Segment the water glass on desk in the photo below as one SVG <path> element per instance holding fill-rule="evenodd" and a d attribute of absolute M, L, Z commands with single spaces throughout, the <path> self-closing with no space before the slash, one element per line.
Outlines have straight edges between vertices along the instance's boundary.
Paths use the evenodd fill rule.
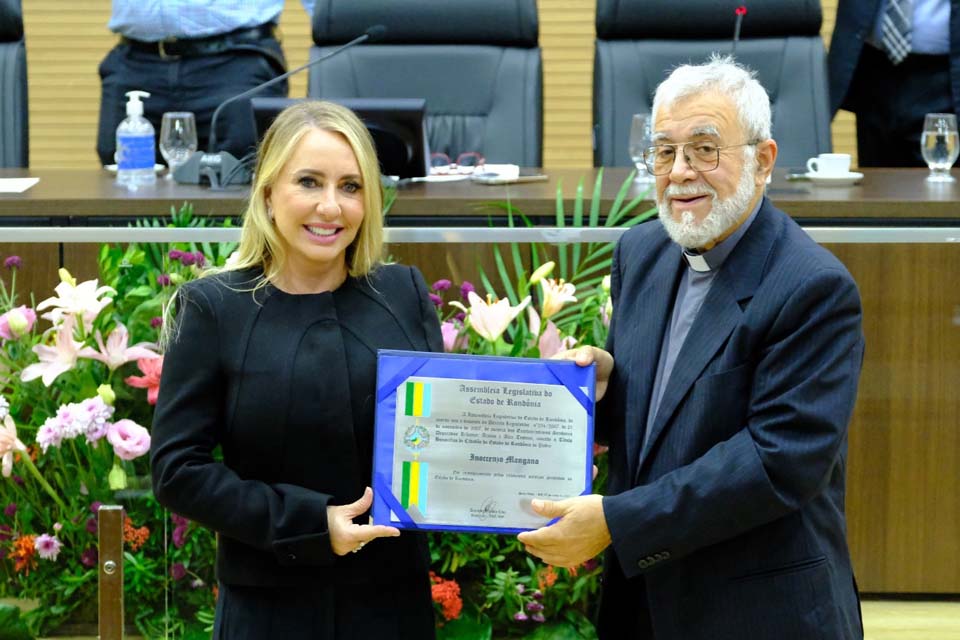
<path fill-rule="evenodd" d="M 650 114 L 643 114 L 639 113 L 632 116 L 628 151 L 637 172 L 635 181 L 639 183 L 648 183 L 653 181 L 653 176 L 651 176 L 644 162 L 644 153 L 651 145 L 651 133 Z"/>
<path fill-rule="evenodd" d="M 185 163 L 197 149 L 198 143 L 195 119 L 193 112 L 168 112 L 163 114 L 159 142 L 159 149 L 169 168 L 166 178 L 172 181 L 174 171 Z"/>
<path fill-rule="evenodd" d="M 925 179 L 929 182 L 954 182 L 955 180 L 950 174 L 950 170 L 960 154 L 960 140 L 958 140 L 958 131 L 956 115 L 949 113 L 931 113 L 926 115 L 923 132 L 921 138 L 921 149 L 922 155 L 930 170 L 930 175 Z"/>

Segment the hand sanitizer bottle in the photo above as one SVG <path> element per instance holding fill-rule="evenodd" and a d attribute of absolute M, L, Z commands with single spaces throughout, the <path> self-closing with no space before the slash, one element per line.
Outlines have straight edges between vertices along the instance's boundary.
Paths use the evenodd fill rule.
<path fill-rule="evenodd" d="M 155 130 L 149 121 L 143 117 L 143 104 L 140 98 L 148 98 L 150 93 L 142 91 L 129 91 L 126 107 L 127 116 L 118 126 L 116 132 L 117 168 L 117 184 L 131 190 L 135 190 L 142 186 L 155 184 L 156 179 L 154 168 L 155 160 Z"/>

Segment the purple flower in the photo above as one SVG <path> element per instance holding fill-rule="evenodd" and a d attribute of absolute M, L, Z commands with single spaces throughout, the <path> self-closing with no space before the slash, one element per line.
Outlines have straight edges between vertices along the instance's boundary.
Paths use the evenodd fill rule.
<path fill-rule="evenodd" d="M 185 254 L 185 252 L 178 250 L 174 249 L 169 251 L 168 256 L 170 260 L 177 261 L 181 260 Z"/>
<path fill-rule="evenodd" d="M 89 506 L 90 510 L 93 514 L 97 514 L 102 504 L 100 501 L 95 501 Z"/>
<path fill-rule="evenodd" d="M 17 475 L 13 475 L 12 477 L 15 483 L 19 486 L 23 486 L 25 483 L 23 478 Z"/>
<path fill-rule="evenodd" d="M 452 284 L 450 280 L 446 279 L 441 279 L 431 284 L 431 289 L 437 292 L 440 292 L 448 290 Z"/>
<path fill-rule="evenodd" d="M 537 599 L 538 600 L 543 598 L 543 593 L 538 589 L 539 590 L 535 590 L 532 594 L 533 598 Z"/>
<path fill-rule="evenodd" d="M 163 287 L 171 285 L 171 280 L 169 274 L 160 274 L 156 276 L 156 281 L 158 285 Z"/>
<path fill-rule="evenodd" d="M 543 614 L 538 612 L 538 613 L 533 614 L 531 617 L 532 620 L 538 623 L 542 623 L 545 622 L 545 618 Z"/>
<path fill-rule="evenodd" d="M 461 311 L 456 314 L 455 313 L 454 319 L 460 322 L 462 326 L 465 322 L 466 318 L 466 313 Z"/>
<path fill-rule="evenodd" d="M 514 614 L 513 617 L 514 620 L 520 622 L 524 622 L 528 620 L 529 619 L 527 615 L 523 612 L 521 611 Z"/>
<path fill-rule="evenodd" d="M 151 327 L 155 329 L 160 327 L 163 323 L 163 321 L 162 317 L 152 317 L 150 323 Z"/>
<path fill-rule="evenodd" d="M 85 527 L 88 532 L 93 535 L 96 535 L 98 531 L 98 523 L 96 517 L 92 517 L 87 520 Z"/>
<path fill-rule="evenodd" d="M 583 563 L 583 568 L 588 572 L 595 570 L 599 566 L 599 562 L 596 558 L 592 558 L 587 560 Z"/>
<path fill-rule="evenodd" d="M 181 252 L 180 261 L 184 266 L 193 266 L 196 262 L 196 258 L 195 254 L 188 252 Z"/>
<path fill-rule="evenodd" d="M 187 525 L 179 525 L 174 528 L 172 535 L 174 546 L 177 548 L 182 548 L 186 542 Z"/>
<path fill-rule="evenodd" d="M 471 292 L 475 292 L 475 287 L 468 281 L 464 281 L 461 285 L 460 289 L 460 293 L 461 297 L 465 302 L 468 301 L 468 294 Z"/>
<path fill-rule="evenodd" d="M 22 260 L 19 256 L 11 255 L 4 260 L 4 265 L 6 268 L 11 270 L 20 268 L 22 264 Z"/>
<path fill-rule="evenodd" d="M 534 612 L 539 612 L 543 610 L 544 606 L 540 603 L 536 601 L 532 601 L 527 603 L 526 607 L 527 611 Z"/>
<path fill-rule="evenodd" d="M 428 294 L 431 301 L 436 307 L 441 307 L 443 304 L 443 299 L 439 296 L 433 293 Z"/>
<path fill-rule="evenodd" d="M 83 565 L 90 568 L 95 567 L 98 561 L 98 552 L 96 547 L 91 547 L 82 552 L 80 561 Z"/>
<path fill-rule="evenodd" d="M 5 507 L 4 511 L 4 515 L 9 518 L 13 518 L 17 511 L 17 504 L 12 502 Z"/>
<path fill-rule="evenodd" d="M 182 563 L 175 563 L 171 566 L 170 573 L 174 581 L 178 581 L 184 578 L 187 574 L 187 570 Z"/>
<path fill-rule="evenodd" d="M 205 256 L 201 251 L 197 251 L 194 255 L 196 265 L 199 267 L 204 267 L 206 262 Z"/>
<path fill-rule="evenodd" d="M 51 536 L 45 533 L 37 537 L 34 543 L 35 549 L 40 557 L 47 560 L 55 561 L 57 558 L 61 549 L 61 543 L 56 536 Z"/>

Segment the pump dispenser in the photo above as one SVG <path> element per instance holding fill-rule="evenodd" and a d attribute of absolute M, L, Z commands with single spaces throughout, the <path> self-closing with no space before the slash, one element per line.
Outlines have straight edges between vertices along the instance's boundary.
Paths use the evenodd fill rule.
<path fill-rule="evenodd" d="M 127 92 L 126 117 L 117 127 L 116 138 L 117 184 L 134 191 L 141 186 L 154 184 L 156 179 L 154 168 L 155 160 L 155 130 L 149 121 L 143 117 L 143 102 L 140 100 L 151 96 L 148 92 L 135 90 Z"/>

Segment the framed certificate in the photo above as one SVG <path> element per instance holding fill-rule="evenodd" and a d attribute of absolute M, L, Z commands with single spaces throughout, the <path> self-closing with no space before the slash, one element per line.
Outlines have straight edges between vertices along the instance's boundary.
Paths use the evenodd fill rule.
<path fill-rule="evenodd" d="M 535 498 L 558 500 L 591 492 L 592 481 L 595 380 L 595 366 L 581 367 L 570 361 L 381 350 L 378 354 L 377 404 L 375 421 L 373 522 L 409 529 L 513 533 L 545 526 L 550 521 L 534 512 L 529 503 Z"/>

